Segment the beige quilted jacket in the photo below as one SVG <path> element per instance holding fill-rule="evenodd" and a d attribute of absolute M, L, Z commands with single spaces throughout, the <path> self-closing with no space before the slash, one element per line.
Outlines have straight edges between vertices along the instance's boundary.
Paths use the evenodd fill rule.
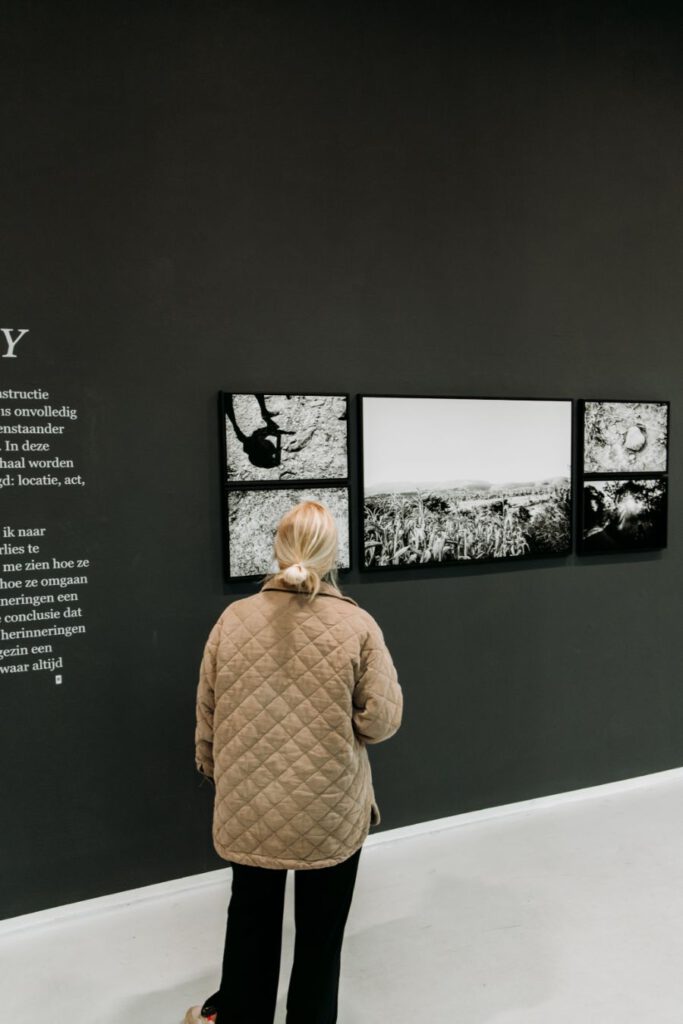
<path fill-rule="evenodd" d="M 401 724 L 403 697 L 392 661 L 376 621 L 353 601 L 325 583 L 314 600 L 279 581 L 265 584 L 259 593 L 230 604 L 211 631 L 202 660 L 196 703 L 196 768 L 215 782 L 213 838 L 216 851 L 227 861 L 269 868 L 305 869 L 328 867 L 349 858 L 363 843 L 371 826 L 380 822 L 366 745 L 388 739 Z"/>

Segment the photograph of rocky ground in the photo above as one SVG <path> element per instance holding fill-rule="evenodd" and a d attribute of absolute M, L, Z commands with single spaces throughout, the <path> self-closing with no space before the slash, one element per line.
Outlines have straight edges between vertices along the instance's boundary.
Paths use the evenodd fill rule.
<path fill-rule="evenodd" d="M 363 555 L 365 568 L 435 564 L 564 555 L 571 550 L 571 403 L 544 401 L 388 398 L 363 397 Z"/>
<path fill-rule="evenodd" d="M 582 516 L 581 553 L 626 553 L 646 549 L 666 547 L 667 537 L 667 477 L 650 479 L 599 480 L 593 479 L 584 483 Z"/>
<path fill-rule="evenodd" d="M 287 510 L 307 498 L 323 502 L 335 517 L 339 534 L 339 551 L 338 568 L 345 569 L 350 567 L 348 489 L 343 486 L 310 490 L 303 488 L 286 488 L 230 491 L 227 496 L 229 537 L 229 578 L 266 575 L 273 567 L 273 538 L 278 522 Z"/>
<path fill-rule="evenodd" d="M 665 472 L 667 468 L 668 422 L 668 407 L 666 403 L 620 402 L 586 401 L 584 415 L 584 473 L 606 473 Z"/>
<path fill-rule="evenodd" d="M 263 394 L 234 394 L 222 393 L 227 457 L 226 478 L 228 483 L 263 481 L 343 479 L 348 478 L 348 413 L 346 396 Z"/>

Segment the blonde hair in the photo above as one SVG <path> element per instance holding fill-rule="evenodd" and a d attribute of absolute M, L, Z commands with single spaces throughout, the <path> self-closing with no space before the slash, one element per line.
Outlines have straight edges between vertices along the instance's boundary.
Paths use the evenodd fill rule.
<path fill-rule="evenodd" d="M 309 593 L 311 599 L 319 592 L 321 581 L 325 579 L 337 588 L 336 571 L 338 540 L 337 526 L 333 515 L 325 505 L 317 501 L 307 500 L 296 505 L 283 516 L 278 525 L 274 540 L 274 551 L 279 569 L 269 577 Z"/>

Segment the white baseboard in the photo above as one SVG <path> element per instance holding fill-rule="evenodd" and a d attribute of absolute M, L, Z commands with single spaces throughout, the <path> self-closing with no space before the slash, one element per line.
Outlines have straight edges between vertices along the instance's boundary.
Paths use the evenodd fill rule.
<path fill-rule="evenodd" d="M 596 798 L 683 780 L 683 767 L 600 785 L 482 809 L 384 831 L 368 836 L 363 849 L 368 849 L 385 844 L 502 817 L 527 813 L 567 803 Z M 197 875 L 176 879 L 52 908 L 0 921 L 0 936 L 27 928 L 40 927 L 88 915 L 101 913 L 152 900 L 169 897 L 179 893 L 211 886 L 226 886 L 231 868 L 227 867 Z"/>

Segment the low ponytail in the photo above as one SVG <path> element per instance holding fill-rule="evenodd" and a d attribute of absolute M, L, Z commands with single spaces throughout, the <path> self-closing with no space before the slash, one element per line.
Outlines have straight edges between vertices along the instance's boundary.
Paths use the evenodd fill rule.
<path fill-rule="evenodd" d="M 309 575 L 309 571 L 299 563 L 295 563 L 282 570 L 282 578 L 288 583 L 292 585 L 301 585 L 305 583 Z"/>

